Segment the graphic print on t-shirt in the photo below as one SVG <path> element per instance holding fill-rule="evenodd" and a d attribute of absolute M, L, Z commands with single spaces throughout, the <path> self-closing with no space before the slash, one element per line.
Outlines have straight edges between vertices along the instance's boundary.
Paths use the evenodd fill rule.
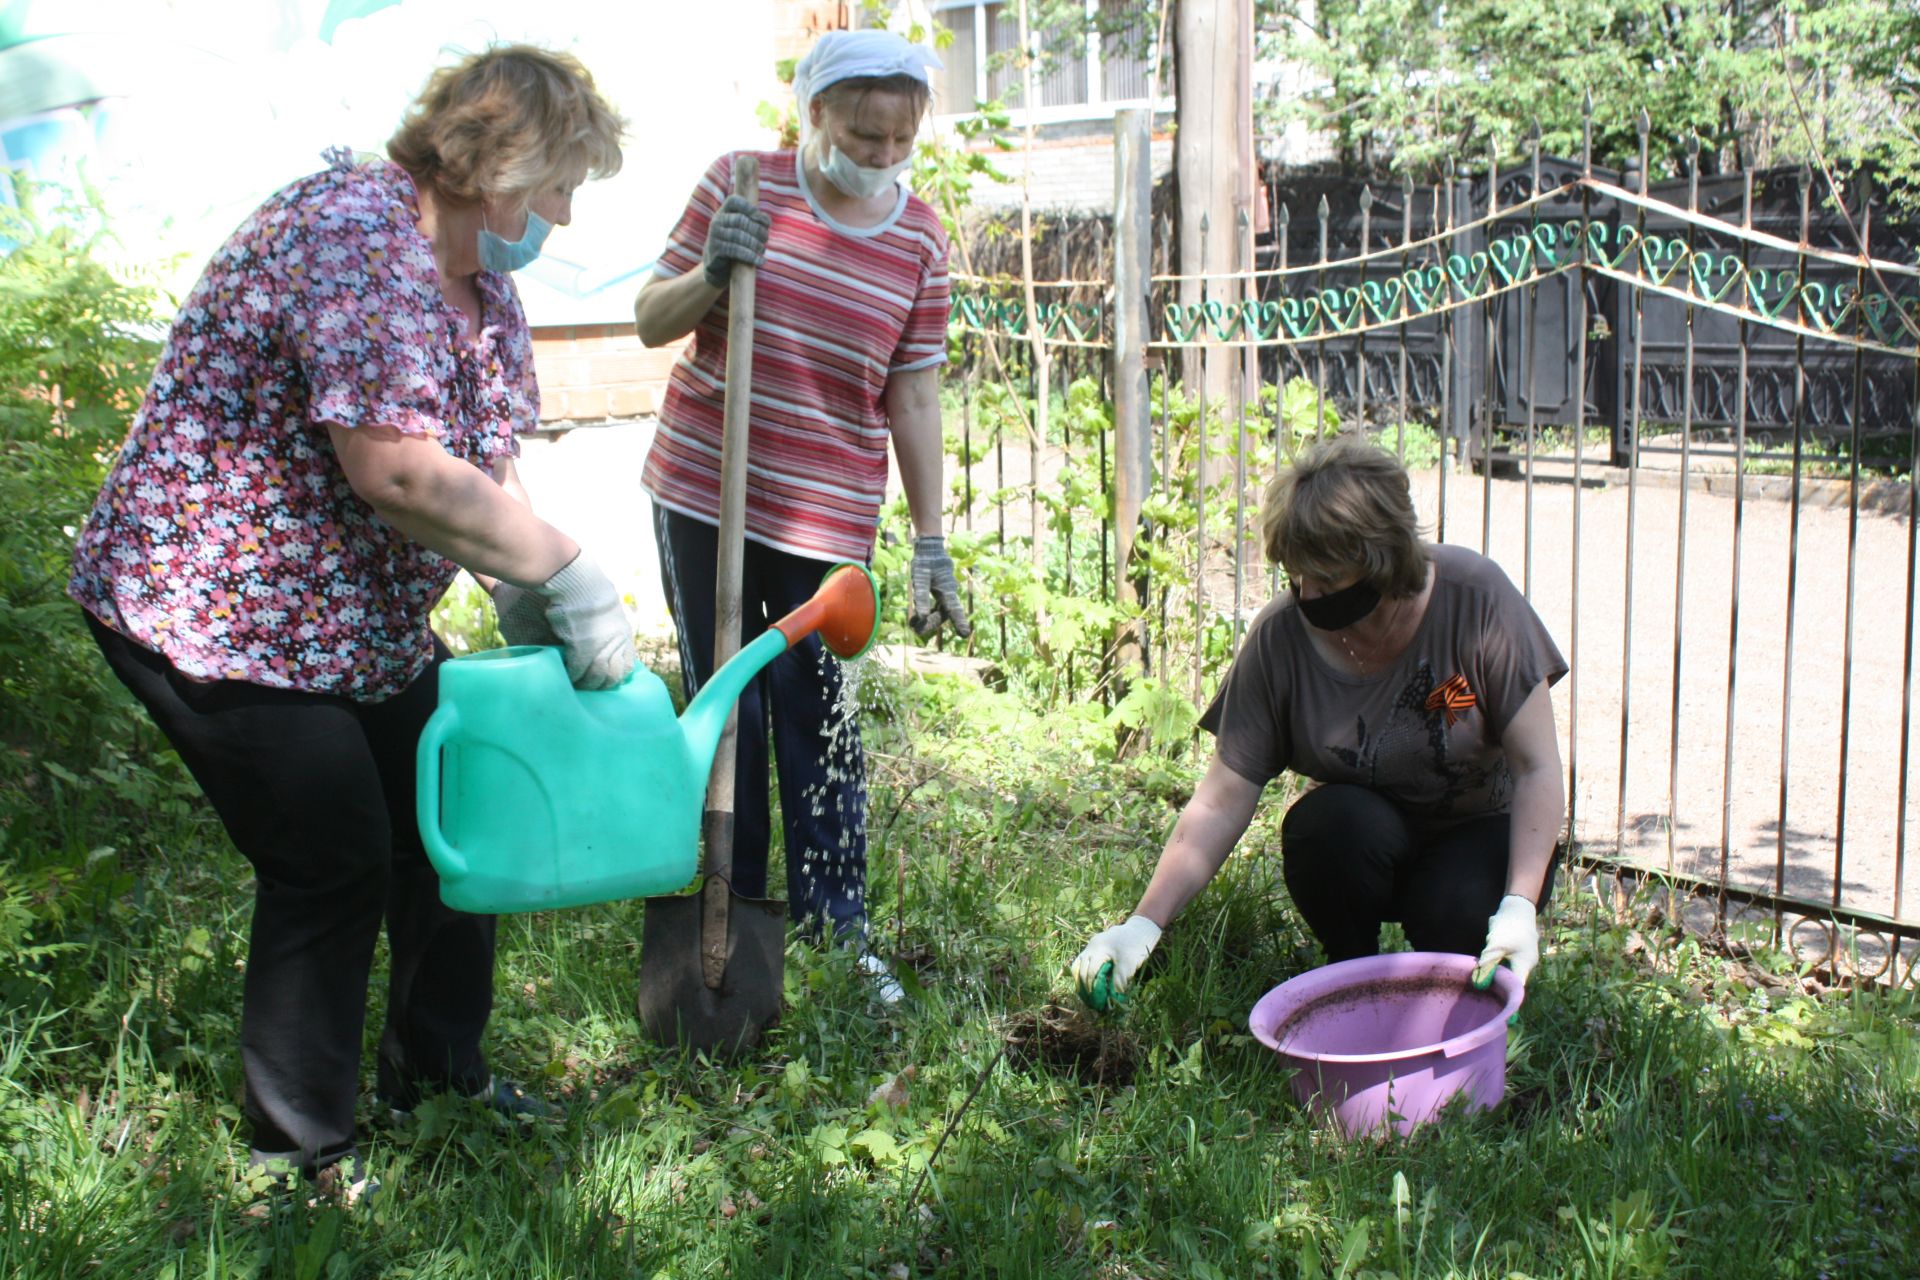
<path fill-rule="evenodd" d="M 1452 751 L 1450 740 L 1454 732 L 1463 731 L 1476 739 L 1482 730 L 1464 677 L 1456 675 L 1446 682 L 1437 680 L 1431 661 L 1423 658 L 1413 666 L 1399 692 L 1391 699 L 1385 721 L 1369 727 L 1365 713 L 1356 715 L 1352 744 L 1326 742 L 1326 752 L 1353 770 L 1360 785 L 1393 792 L 1409 786 L 1426 792 L 1437 779 L 1439 796 L 1430 816 L 1443 819 L 1454 814 L 1456 803 L 1466 796 L 1476 797 L 1476 811 L 1486 797 L 1502 807 L 1510 800 L 1511 774 L 1504 755 L 1494 756 L 1490 764 L 1482 751 Z M 1466 698 L 1434 696 L 1446 690 L 1466 691 Z"/>

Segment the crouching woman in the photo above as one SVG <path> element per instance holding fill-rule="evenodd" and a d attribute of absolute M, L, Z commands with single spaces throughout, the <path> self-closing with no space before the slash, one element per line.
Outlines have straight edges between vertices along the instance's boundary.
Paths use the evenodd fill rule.
<path fill-rule="evenodd" d="M 1569 669 L 1537 614 L 1494 562 L 1465 548 L 1427 543 L 1419 537 L 1406 470 L 1391 456 L 1359 437 L 1343 436 L 1305 451 L 1268 487 L 1260 517 L 1264 547 L 1292 584 L 1258 615 L 1201 725 L 1216 736 L 1215 758 L 1178 820 L 1133 916 L 1093 937 L 1072 965 L 1083 991 L 1111 961 L 1113 987 L 1124 990 L 1172 920 L 1210 881 L 1247 828 L 1265 784 L 1288 769 L 1316 783 L 1288 809 L 1281 831 L 1284 878 L 1293 901 L 1331 962 L 1377 954 L 1382 922 L 1398 921 L 1415 949 L 1478 955 L 1483 970 L 1505 960 L 1523 981 L 1538 959 L 1536 910 L 1550 889 L 1565 800 L 1550 687 Z"/>

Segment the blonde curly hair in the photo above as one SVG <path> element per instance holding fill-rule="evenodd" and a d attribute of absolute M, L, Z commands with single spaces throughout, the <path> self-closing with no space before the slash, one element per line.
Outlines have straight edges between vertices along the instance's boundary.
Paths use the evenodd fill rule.
<path fill-rule="evenodd" d="M 622 164 L 621 141 L 626 123 L 598 91 L 587 68 L 571 54 L 518 44 L 495 46 L 435 71 L 386 146 L 391 160 L 453 202 L 472 203 L 490 196 L 528 195 L 554 183 L 573 183 L 617 174 Z"/>

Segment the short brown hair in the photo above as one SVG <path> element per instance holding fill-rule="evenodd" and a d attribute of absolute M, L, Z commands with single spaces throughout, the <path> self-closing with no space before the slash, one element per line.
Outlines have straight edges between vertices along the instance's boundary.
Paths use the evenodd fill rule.
<path fill-rule="evenodd" d="M 575 56 L 528 45 L 500 45 L 434 71 L 387 145 L 389 157 L 416 178 L 452 200 L 468 204 L 488 196 L 530 194 L 553 182 L 612 176 L 622 166 L 621 139 L 626 123 L 595 88 L 591 74 Z"/>
<path fill-rule="evenodd" d="M 898 94 L 908 99 L 917 123 L 921 121 L 931 100 L 929 83 L 915 76 L 903 73 L 884 76 L 852 77 L 835 81 L 815 91 L 811 98 L 822 103 L 824 109 L 845 109 L 857 114 L 871 94 L 878 92 Z"/>
<path fill-rule="evenodd" d="M 1357 434 L 1348 433 L 1303 449 L 1267 486 L 1259 517 L 1265 554 L 1294 578 L 1307 576 L 1335 583 L 1356 573 L 1386 596 L 1410 596 L 1423 589 L 1429 554 L 1420 537 L 1406 470 L 1393 456 Z"/>

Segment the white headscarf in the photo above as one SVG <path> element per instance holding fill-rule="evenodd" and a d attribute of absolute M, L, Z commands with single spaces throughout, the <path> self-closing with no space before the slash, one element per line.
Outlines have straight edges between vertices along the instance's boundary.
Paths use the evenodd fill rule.
<path fill-rule="evenodd" d="M 823 34 L 796 66 L 794 84 L 803 146 L 813 134 L 809 104 L 814 94 L 836 82 L 854 78 L 871 78 L 906 75 L 927 83 L 929 68 L 940 69 L 943 65 L 931 50 L 885 30 L 872 29 L 853 31 L 833 31 Z"/>

